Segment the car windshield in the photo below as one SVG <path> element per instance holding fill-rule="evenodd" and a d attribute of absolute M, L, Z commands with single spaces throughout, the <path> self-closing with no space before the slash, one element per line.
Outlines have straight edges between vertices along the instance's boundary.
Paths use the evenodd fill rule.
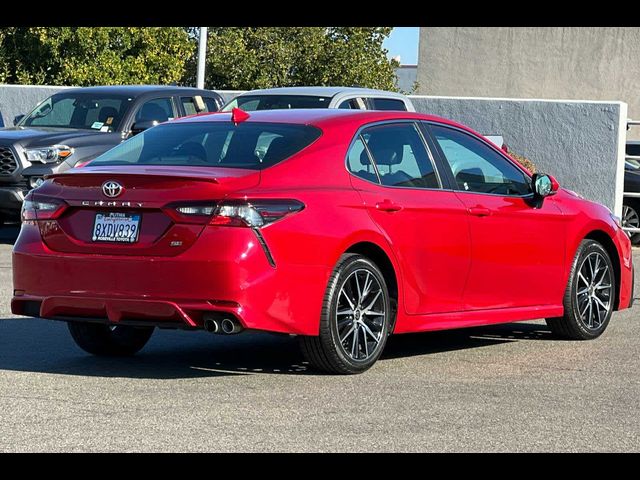
<path fill-rule="evenodd" d="M 322 96 L 300 95 L 242 95 L 234 99 L 225 106 L 222 111 L 229 111 L 234 108 L 239 108 L 245 111 L 267 110 L 288 109 L 328 108 L 331 98 Z"/>
<path fill-rule="evenodd" d="M 122 95 L 100 95 L 74 92 L 55 94 L 41 103 L 19 123 L 19 126 L 48 127 L 93 130 L 103 132 L 112 132 L 118 129 L 124 115 L 134 98 Z"/>
<path fill-rule="evenodd" d="M 306 125 L 253 122 L 236 125 L 230 122 L 195 122 L 158 125 L 126 141 L 92 161 L 90 166 L 125 165 L 205 166 L 250 169 L 263 169 L 273 165 L 291 156 L 308 146 L 320 136 L 321 132 L 318 128 Z"/>

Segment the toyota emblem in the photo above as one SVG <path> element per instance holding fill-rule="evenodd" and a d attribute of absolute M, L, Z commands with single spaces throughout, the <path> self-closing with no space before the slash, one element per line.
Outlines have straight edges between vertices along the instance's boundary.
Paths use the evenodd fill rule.
<path fill-rule="evenodd" d="M 116 198 L 122 193 L 124 189 L 121 184 L 115 181 L 105 181 L 102 186 L 102 190 L 105 196 L 111 198 Z"/>

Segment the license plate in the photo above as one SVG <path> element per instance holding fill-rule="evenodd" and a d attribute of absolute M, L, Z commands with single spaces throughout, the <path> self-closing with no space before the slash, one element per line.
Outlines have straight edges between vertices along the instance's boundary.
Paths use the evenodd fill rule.
<path fill-rule="evenodd" d="M 115 212 L 109 213 L 97 213 L 95 219 L 93 229 L 92 240 L 95 242 L 133 243 L 138 240 L 141 214 L 132 214 Z"/>

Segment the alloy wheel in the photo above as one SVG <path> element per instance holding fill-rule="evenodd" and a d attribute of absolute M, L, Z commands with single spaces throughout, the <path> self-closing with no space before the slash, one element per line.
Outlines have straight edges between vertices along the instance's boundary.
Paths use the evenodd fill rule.
<path fill-rule="evenodd" d="M 385 323 L 388 317 L 382 287 L 374 275 L 366 269 L 357 269 L 348 276 L 343 283 L 339 292 L 335 317 L 340 344 L 345 354 L 349 356 L 352 360 L 363 361 L 371 357 L 377 350 L 381 343 Z"/>
<path fill-rule="evenodd" d="M 605 258 L 600 252 L 591 252 L 583 260 L 578 271 L 578 278 L 576 292 L 576 302 L 580 319 L 584 326 L 591 330 L 598 330 L 603 324 L 608 317 L 612 306 L 612 290 L 613 288 L 611 271 Z"/>

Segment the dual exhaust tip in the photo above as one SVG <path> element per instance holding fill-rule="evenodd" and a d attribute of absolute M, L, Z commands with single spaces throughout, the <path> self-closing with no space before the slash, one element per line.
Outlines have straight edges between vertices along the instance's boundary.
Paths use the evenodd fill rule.
<path fill-rule="evenodd" d="M 242 325 L 235 319 L 227 317 L 219 319 L 209 315 L 205 316 L 203 325 L 205 330 L 211 333 L 220 334 L 225 334 L 227 335 L 240 333 L 243 329 Z"/>

